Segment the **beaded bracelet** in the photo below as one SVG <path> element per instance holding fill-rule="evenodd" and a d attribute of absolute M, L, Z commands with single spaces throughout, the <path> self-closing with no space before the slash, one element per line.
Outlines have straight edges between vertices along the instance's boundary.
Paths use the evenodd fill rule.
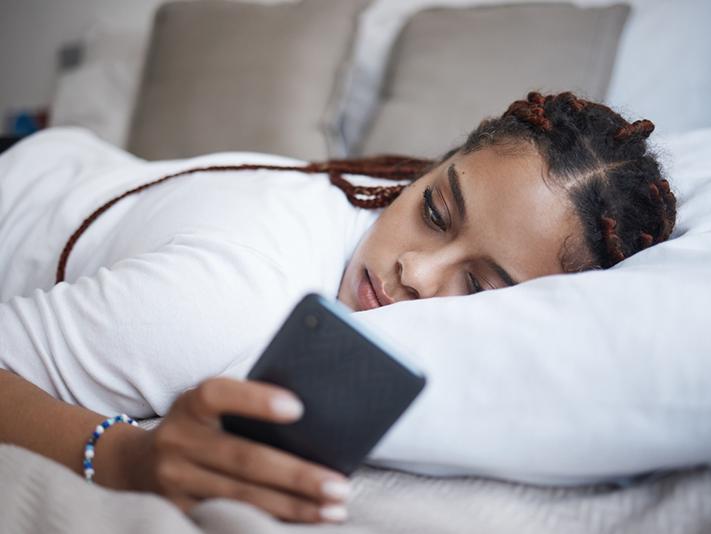
<path fill-rule="evenodd" d="M 91 436 L 87 442 L 84 449 L 84 455 L 83 468 L 86 481 L 91 483 L 95 472 L 93 467 L 94 449 L 96 443 L 104 432 L 108 428 L 117 423 L 127 423 L 133 426 L 138 426 L 138 423 L 133 419 L 124 414 L 123 414 L 104 420 L 101 424 L 97 425 Z"/>

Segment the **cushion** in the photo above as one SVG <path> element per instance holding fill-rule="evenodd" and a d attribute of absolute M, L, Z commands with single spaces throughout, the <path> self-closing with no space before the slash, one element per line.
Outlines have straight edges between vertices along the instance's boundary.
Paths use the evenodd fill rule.
<path fill-rule="evenodd" d="M 658 0 L 631 0 L 632 12 L 623 34 L 607 97 L 608 101 L 617 108 L 634 110 L 642 116 L 652 118 L 659 133 L 680 133 L 693 129 L 711 126 L 711 107 L 707 105 L 708 96 L 711 92 L 711 70 L 708 66 L 711 55 L 711 34 L 708 30 L 708 22 L 711 18 L 711 3 L 697 0 L 678 0 L 672 3 Z M 669 105 L 683 100 L 684 105 Z"/>
<path fill-rule="evenodd" d="M 132 152 L 147 159 L 182 158 L 215 151 L 240 150 L 275 153 L 306 159 L 324 159 L 327 155 L 326 129 L 339 93 L 338 76 L 347 56 L 358 12 L 367 4 L 368 0 L 304 0 L 300 2 L 269 5 L 214 1 L 208 2 L 173 2 L 161 7 L 156 16 L 152 38 L 134 114 L 128 145 Z"/>
<path fill-rule="evenodd" d="M 462 140 L 484 117 L 503 112 L 510 103 L 534 89 L 549 92 L 570 90 L 594 100 L 601 100 L 605 95 L 616 53 L 617 43 L 629 10 L 626 6 L 583 8 L 565 4 L 537 4 L 424 10 L 415 15 L 401 32 L 392 50 L 383 86 L 381 103 L 359 146 L 353 149 L 353 153 L 366 155 L 393 152 L 435 157 L 447 151 L 455 140 Z"/>
<path fill-rule="evenodd" d="M 132 111 L 145 51 L 148 32 L 134 28 L 128 29 L 103 21 L 92 26 L 75 46 L 80 55 L 80 64 L 71 68 L 62 69 L 58 74 L 51 104 L 50 126 L 81 126 L 89 129 L 105 140 L 117 146 L 125 146 Z"/>
<path fill-rule="evenodd" d="M 576 484 L 627 476 L 632 474 L 711 462 L 711 338 L 708 333 L 711 286 L 711 128 L 669 138 L 663 149 L 672 187 L 678 198 L 678 222 L 671 239 L 634 255 L 608 270 L 542 277 L 516 286 L 475 295 L 407 301 L 353 315 L 403 348 L 413 362 L 428 374 L 429 385 L 371 454 L 371 463 L 435 474 L 478 474 L 545 484 Z"/>

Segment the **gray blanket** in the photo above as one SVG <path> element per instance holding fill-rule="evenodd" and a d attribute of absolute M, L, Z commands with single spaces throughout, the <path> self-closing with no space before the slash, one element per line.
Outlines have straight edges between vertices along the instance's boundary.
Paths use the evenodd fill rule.
<path fill-rule="evenodd" d="M 622 490 L 606 486 L 561 489 L 535 487 L 473 477 L 435 478 L 364 467 L 353 475 L 354 493 L 349 506 L 351 517 L 345 525 L 302 525 L 283 523 L 249 505 L 226 500 L 213 500 L 202 503 L 187 517 L 165 500 L 155 495 L 113 491 L 87 484 L 78 476 L 63 466 L 23 449 L 8 445 L 0 445 L 0 533 L 53 533 L 72 534 L 165 532 L 170 534 L 197 533 L 268 534 L 323 533 L 356 534 L 389 533 L 415 533 L 558 534 L 616 533 L 635 534 L 711 534 L 711 470 L 707 468 L 681 471 Z"/>

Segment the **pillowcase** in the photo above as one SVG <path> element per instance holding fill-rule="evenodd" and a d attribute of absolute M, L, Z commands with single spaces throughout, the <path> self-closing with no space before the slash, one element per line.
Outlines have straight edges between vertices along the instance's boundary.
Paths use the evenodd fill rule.
<path fill-rule="evenodd" d="M 354 315 L 401 347 L 429 377 L 426 389 L 370 455 L 370 463 L 430 474 L 476 474 L 543 484 L 569 485 L 613 479 L 654 470 L 711 463 L 711 339 L 709 335 L 711 291 L 711 128 L 667 139 L 665 150 L 671 185 L 678 198 L 678 222 L 671 239 L 634 255 L 608 270 L 542 277 L 510 288 L 469 296 L 406 301 Z"/>
<path fill-rule="evenodd" d="M 349 51 L 357 14 L 369 0 L 304 0 L 300 2 L 268 5 L 228 2 L 174 2 L 160 8 L 157 14 L 142 81 L 136 104 L 128 145 L 129 150 L 146 159 L 172 159 L 219 151 L 240 150 L 274 153 L 305 159 L 323 159 L 327 157 L 326 131 L 340 94 L 339 75 Z"/>
<path fill-rule="evenodd" d="M 628 0 L 632 5 L 632 13 L 623 34 L 607 97 L 608 102 L 617 109 L 632 109 L 642 117 L 648 117 L 654 121 L 657 132 L 671 134 L 711 126 L 711 108 L 707 104 L 708 96 L 711 92 L 711 70 L 708 66 L 711 55 L 711 34 L 708 30 L 708 22 L 711 18 L 711 3 L 703 0 L 677 0 L 673 3 L 662 0 Z M 683 105 L 670 105 L 671 102 L 683 102 Z"/>
<path fill-rule="evenodd" d="M 540 4 L 536 5 L 512 5 L 425 10 L 415 15 L 401 32 L 393 47 L 383 85 L 381 104 L 355 153 L 366 155 L 382 153 L 404 153 L 435 158 L 451 148 L 454 140 L 462 140 L 485 117 L 495 113 L 500 114 L 512 102 L 534 89 L 549 92 L 570 90 L 594 100 L 604 99 L 610 77 L 620 35 L 629 11 L 628 6 L 618 5 L 606 7 L 584 8 L 563 4 Z"/>

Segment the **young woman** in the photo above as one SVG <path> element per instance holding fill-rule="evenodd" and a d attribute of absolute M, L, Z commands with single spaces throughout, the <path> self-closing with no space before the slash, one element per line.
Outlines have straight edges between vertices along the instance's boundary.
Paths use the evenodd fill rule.
<path fill-rule="evenodd" d="M 676 201 L 645 141 L 654 128 L 647 119 L 630 123 L 604 105 L 582 100 L 570 93 L 545 96 L 533 93 L 513 103 L 501 117 L 483 121 L 464 142 L 436 162 L 392 157 L 304 165 L 265 156 L 242 155 L 242 165 L 233 166 L 234 153 L 180 162 L 146 163 L 104 146 L 97 154 L 97 140 L 75 133 L 70 146 L 48 133 L 22 143 L 0 159 L 0 367 L 0 441 L 22 445 L 84 473 L 81 451 L 90 431 L 106 416 L 125 411 L 133 416 L 165 415 L 159 427 L 148 432 L 125 424 L 114 425 L 96 445 L 92 470 L 96 482 L 112 487 L 156 492 L 186 510 L 204 498 L 224 496 L 249 502 L 283 519 L 301 521 L 344 520 L 348 485 L 343 476 L 289 455 L 220 432 L 218 415 L 227 411 L 286 423 L 299 417 L 302 407 L 288 391 L 242 379 L 283 317 L 306 290 L 336 297 L 355 311 L 415 299 L 469 294 L 510 286 L 546 275 L 607 268 L 643 249 L 668 238 L 674 225 Z M 354 186 L 343 173 L 398 180 L 398 185 Z"/>

